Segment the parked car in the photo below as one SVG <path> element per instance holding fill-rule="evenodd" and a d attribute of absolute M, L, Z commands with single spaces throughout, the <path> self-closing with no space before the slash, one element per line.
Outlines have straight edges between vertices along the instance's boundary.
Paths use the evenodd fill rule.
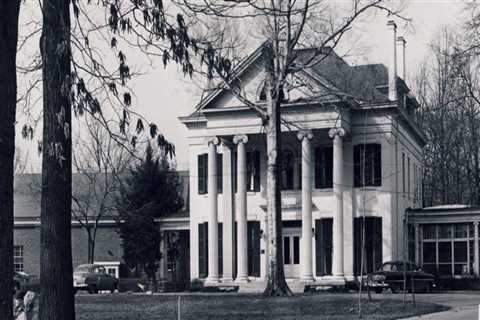
<path fill-rule="evenodd" d="M 14 271 L 13 275 L 14 287 L 14 292 L 21 289 L 21 287 L 30 281 L 31 276 L 26 273 L 17 271 Z"/>
<path fill-rule="evenodd" d="M 91 264 L 82 264 L 77 267 L 74 271 L 73 277 L 74 281 L 74 287 L 75 293 L 79 290 L 87 290 L 91 294 L 97 293 L 105 290 L 109 291 L 113 293 L 117 289 L 118 281 L 116 278 L 107 273 L 105 268 L 103 266 Z"/>
<path fill-rule="evenodd" d="M 368 276 L 368 285 L 375 290 L 375 292 L 380 293 L 385 288 L 389 288 L 394 293 L 403 291 L 404 285 L 404 279 L 406 275 L 406 286 L 409 292 L 412 288 L 412 278 L 413 280 L 413 288 L 415 292 L 430 292 L 435 286 L 435 276 L 429 273 L 424 272 L 421 268 L 410 262 L 396 261 L 392 261 L 390 262 L 385 262 L 379 270 L 373 273 Z M 404 272 L 404 265 L 406 268 L 406 272 Z"/>

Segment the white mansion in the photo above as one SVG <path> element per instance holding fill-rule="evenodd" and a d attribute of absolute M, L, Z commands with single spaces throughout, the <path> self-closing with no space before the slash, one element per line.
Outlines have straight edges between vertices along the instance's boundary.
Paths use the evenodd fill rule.
<path fill-rule="evenodd" d="M 405 209 L 420 204 L 422 151 L 425 141 L 412 116 L 418 104 L 405 83 L 405 40 L 396 36 L 396 25 L 389 21 L 391 37 L 385 46 L 389 49 L 390 62 L 388 68 L 381 64 L 351 66 L 335 54 L 326 55 L 310 68 L 300 71 L 285 89 L 282 117 L 287 125 L 282 127 L 282 223 L 285 277 L 303 281 L 346 282 L 360 272 L 362 226 L 365 222 L 365 273 L 377 268 L 385 261 L 401 259 L 405 249 L 403 227 Z M 210 91 L 191 115 L 179 119 L 189 129 L 190 197 L 190 279 L 206 278 L 207 283 L 262 282 L 266 273 L 266 144 L 261 120 L 227 90 L 222 88 Z M 237 69 L 247 98 L 260 104 L 265 102 L 262 48 L 258 48 Z M 298 51 L 299 58 L 309 53 L 306 49 Z"/>

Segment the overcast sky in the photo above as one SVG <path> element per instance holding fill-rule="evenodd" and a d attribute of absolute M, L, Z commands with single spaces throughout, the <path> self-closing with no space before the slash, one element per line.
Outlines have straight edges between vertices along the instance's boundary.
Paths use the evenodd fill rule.
<path fill-rule="evenodd" d="M 175 66 L 169 66 L 166 70 L 158 64 L 156 68 L 152 69 L 148 66 L 138 66 L 149 73 L 129 83 L 135 90 L 135 96 L 134 102 L 137 111 L 153 122 L 157 123 L 160 129 L 170 141 L 175 144 L 177 152 L 177 163 L 179 169 L 188 169 L 188 156 L 187 131 L 183 125 L 178 121 L 177 117 L 191 113 L 199 99 L 199 90 L 182 76 Z M 398 27 L 398 35 L 403 35 L 407 42 L 406 56 L 407 74 L 407 81 L 412 78 L 422 62 L 426 59 L 428 52 L 428 44 L 435 36 L 443 25 L 460 26 L 462 20 L 464 0 L 410 0 L 402 13 L 413 20 L 407 31 L 401 21 L 397 21 Z M 368 63 L 387 63 L 388 59 L 386 47 L 390 38 L 386 26 L 387 18 L 385 14 L 378 14 L 370 21 L 362 23 L 358 28 L 355 37 L 357 39 L 360 55 L 348 56 L 348 61 L 355 64 Z M 34 172 L 40 169 L 40 158 L 35 151 L 37 138 L 32 142 L 27 142 L 18 137 L 18 143 L 24 153 L 28 153 L 28 167 L 32 167 Z M 20 124 L 17 130 L 21 130 Z"/>

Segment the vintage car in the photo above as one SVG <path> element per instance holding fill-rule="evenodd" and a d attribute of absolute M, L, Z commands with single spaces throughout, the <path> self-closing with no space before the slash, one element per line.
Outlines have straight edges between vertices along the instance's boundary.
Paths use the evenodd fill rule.
<path fill-rule="evenodd" d="M 73 277 L 74 283 L 74 287 L 75 293 L 79 290 L 87 290 L 91 294 L 97 293 L 100 291 L 109 291 L 113 293 L 117 289 L 118 281 L 116 278 L 107 273 L 105 268 L 103 266 L 92 264 L 82 264 L 77 267 L 74 271 Z"/>
<path fill-rule="evenodd" d="M 21 289 L 21 287 L 30 281 L 31 276 L 23 272 L 14 271 L 13 277 L 14 285 L 14 292 Z"/>
<path fill-rule="evenodd" d="M 413 288 L 415 292 L 430 292 L 435 286 L 435 276 L 425 272 L 422 269 L 411 262 L 395 261 L 385 262 L 379 270 L 368 275 L 367 283 L 369 287 L 373 289 L 378 293 L 382 292 L 383 289 L 388 288 L 394 293 L 403 291 L 405 280 L 406 278 L 406 289 L 410 292 Z"/>

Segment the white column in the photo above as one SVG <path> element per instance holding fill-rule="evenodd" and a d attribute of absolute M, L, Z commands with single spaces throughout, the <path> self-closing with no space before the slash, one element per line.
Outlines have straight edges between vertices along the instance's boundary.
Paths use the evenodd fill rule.
<path fill-rule="evenodd" d="M 247 176 L 247 169 L 245 145 L 249 138 L 245 135 L 238 135 L 233 138 L 233 142 L 237 145 L 237 191 L 236 210 L 237 232 L 237 273 L 236 282 L 244 282 L 248 281 L 248 271 L 247 224 L 247 194 L 246 190 Z"/>
<path fill-rule="evenodd" d="M 209 207 L 208 230 L 208 276 L 206 282 L 213 283 L 219 282 L 218 257 L 218 206 L 217 171 L 217 145 L 219 144 L 219 140 L 216 136 L 208 140 L 208 191 Z"/>
<path fill-rule="evenodd" d="M 479 238 L 478 227 L 479 223 L 478 221 L 474 221 L 473 226 L 474 224 L 474 272 L 475 276 L 479 276 L 479 272 L 480 268 L 479 263 L 480 263 L 479 258 Z"/>
<path fill-rule="evenodd" d="M 233 229 L 234 221 L 232 203 L 232 154 L 230 144 L 229 146 L 225 140 L 222 144 L 223 150 L 223 226 L 223 273 L 222 282 L 233 282 Z"/>
<path fill-rule="evenodd" d="M 343 138 L 345 135 L 345 130 L 342 128 L 331 128 L 328 135 L 333 139 L 333 190 L 335 206 L 334 207 L 333 232 L 333 261 L 332 272 L 333 276 L 343 277 L 344 273 L 343 239 L 343 162 Z"/>
<path fill-rule="evenodd" d="M 300 256 L 301 272 L 301 280 L 307 282 L 314 281 L 313 274 L 312 253 L 312 169 L 311 140 L 313 136 L 312 132 L 310 130 L 306 131 L 300 131 L 297 136 L 301 142 L 302 146 L 301 150 L 302 154 L 302 177 L 301 181 L 302 191 L 302 231 Z"/>

